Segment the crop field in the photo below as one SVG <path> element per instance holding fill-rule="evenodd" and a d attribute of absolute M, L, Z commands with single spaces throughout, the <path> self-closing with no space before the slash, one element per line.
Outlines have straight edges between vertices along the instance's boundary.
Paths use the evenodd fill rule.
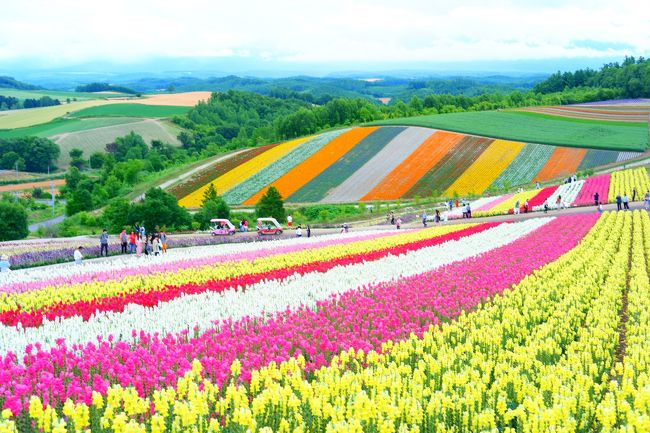
<path fill-rule="evenodd" d="M 650 116 L 650 103 L 642 105 L 624 104 L 591 105 L 585 104 L 558 106 L 529 107 L 520 109 L 518 111 L 541 114 L 542 115 L 555 116 L 576 119 L 615 122 L 623 122 L 647 124 Z"/>
<path fill-rule="evenodd" d="M 151 140 L 160 140 L 166 143 L 175 145 L 179 144 L 177 137 L 180 130 L 172 125 L 153 119 L 148 119 L 134 122 L 124 123 L 112 126 L 105 126 L 92 129 L 60 134 L 50 137 L 60 146 L 61 152 L 58 162 L 59 167 L 68 167 L 70 162 L 69 151 L 74 148 L 82 149 L 86 158 L 96 151 L 104 151 L 106 144 L 114 142 L 115 138 L 124 136 L 128 134 L 132 131 L 142 136 L 146 143 L 150 144 Z"/>
<path fill-rule="evenodd" d="M 25 182 L 21 183 L 4 185 L 0 185 L 0 193 L 5 192 L 22 191 L 31 190 L 36 187 L 39 187 L 45 189 L 49 189 L 53 181 L 54 187 L 59 187 L 65 185 L 65 179 L 54 179 L 52 180 L 32 182 Z"/>
<path fill-rule="evenodd" d="M 145 105 L 166 106 L 179 106 L 190 107 L 194 106 L 201 101 L 207 101 L 210 97 L 212 92 L 204 91 L 198 91 L 194 92 L 189 92 L 170 94 L 161 94 L 147 95 L 143 98 L 139 99 L 137 103 Z"/>
<path fill-rule="evenodd" d="M 109 117 L 111 118 L 90 118 L 84 119 L 70 118 L 58 119 L 42 124 L 28 127 L 5 130 L 0 130 L 0 138 L 12 138 L 26 136 L 51 137 L 57 135 L 82 131 L 103 127 L 132 123 L 141 121 L 143 119 L 137 118 Z"/>
<path fill-rule="evenodd" d="M 188 107 L 178 106 L 162 106 L 147 105 L 136 103 L 113 103 L 113 104 L 87 108 L 72 113 L 70 117 L 78 118 L 99 117 L 132 117 L 155 118 L 166 118 L 185 114 L 189 109 Z"/>
<path fill-rule="evenodd" d="M 0 282 L 0 361 L 4 373 L 0 394 L 0 431 L 7 433 L 79 431 L 177 433 L 302 431 L 306 433 L 434 431 L 501 432 L 644 432 L 648 417 L 646 373 L 650 364 L 650 219 L 647 212 L 636 211 L 537 218 L 507 223 L 459 224 L 416 230 L 372 231 L 174 250 L 163 256 L 147 259 L 130 256 L 69 266 L 14 271 Z"/>
<path fill-rule="evenodd" d="M 6 129 L 21 128 L 37 125 L 49 122 L 55 119 L 86 108 L 103 105 L 112 104 L 108 100 L 92 100 L 73 102 L 56 106 L 16 110 L 0 111 L 0 130 Z"/>
<path fill-rule="evenodd" d="M 558 116 L 549 116 L 523 112 L 509 111 L 486 111 L 484 112 L 469 112 L 422 116 L 408 118 L 390 119 L 372 123 L 374 125 L 392 125 L 421 126 L 502 139 L 561 146 L 582 147 L 617 150 L 645 151 L 648 147 L 648 122 L 642 123 L 633 123 L 571 119 Z"/>
<path fill-rule="evenodd" d="M 340 131 L 334 131 L 282 144 L 276 149 L 256 155 L 254 160 L 242 162 L 241 166 L 231 166 L 229 170 L 210 180 L 230 205 L 255 205 L 271 185 L 277 188 L 283 198 L 290 203 L 347 203 L 377 200 L 396 200 L 401 198 L 430 197 L 432 193 L 453 196 L 481 195 L 487 191 L 493 192 L 534 182 L 563 178 L 582 170 L 595 168 L 631 158 L 638 158 L 649 153 L 625 152 L 534 144 L 491 139 L 419 127 L 358 127 Z M 209 186 L 207 181 L 179 198 L 181 205 L 192 208 L 199 206 L 203 192 Z"/>
<path fill-rule="evenodd" d="M 123 94 L 116 93 L 110 94 L 106 94 L 83 92 L 73 92 L 44 90 L 22 90 L 10 88 L 0 88 L 0 95 L 8 97 L 14 97 L 21 100 L 28 99 L 38 99 L 44 96 L 48 96 L 54 99 L 58 99 L 64 104 L 67 98 L 71 99 L 75 98 L 79 101 L 98 99 L 104 99 L 108 97 L 118 96 L 126 96 Z"/>

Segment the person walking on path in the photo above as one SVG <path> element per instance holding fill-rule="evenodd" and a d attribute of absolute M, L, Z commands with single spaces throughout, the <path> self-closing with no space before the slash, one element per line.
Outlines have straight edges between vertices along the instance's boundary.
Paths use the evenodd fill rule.
<path fill-rule="evenodd" d="M 625 210 L 629 210 L 629 198 L 626 193 L 625 193 L 622 200 L 623 202 L 624 211 Z"/>
<path fill-rule="evenodd" d="M 438 209 L 436 209 L 435 214 L 434 221 L 436 224 L 440 222 L 441 218 L 440 213 Z"/>
<path fill-rule="evenodd" d="M 79 246 L 74 252 L 73 256 L 76 265 L 80 265 L 82 264 L 83 256 L 81 251 L 83 250 L 83 246 Z"/>
<path fill-rule="evenodd" d="M 548 201 L 545 201 L 544 204 L 544 213 L 547 213 L 549 208 Z"/>
<path fill-rule="evenodd" d="M 287 222 L 288 228 L 291 228 L 292 227 L 292 223 L 293 219 L 292 220 L 292 215 L 288 215 L 287 218 Z"/>
<path fill-rule="evenodd" d="M 422 215 L 422 222 L 424 227 L 427 227 L 427 218 L 428 216 L 425 210 Z"/>
<path fill-rule="evenodd" d="M 141 256 L 142 250 L 142 238 L 140 234 L 137 235 L 136 244 L 136 254 L 138 257 Z"/>
<path fill-rule="evenodd" d="M 618 211 L 622 210 L 622 199 L 620 194 L 617 194 L 616 199 L 617 209 Z"/>
<path fill-rule="evenodd" d="M 556 200 L 556 208 L 558 211 L 561 207 L 562 201 L 561 195 L 559 195 Z"/>
<path fill-rule="evenodd" d="M 519 200 L 517 200 L 514 207 L 514 214 L 516 215 L 520 213 L 520 204 Z"/>
<path fill-rule="evenodd" d="M 126 232 L 126 230 L 123 230 L 120 235 L 121 248 L 121 252 L 122 254 L 126 254 L 127 252 L 128 238 Z"/>
<path fill-rule="evenodd" d="M 141 226 L 140 227 L 140 233 L 141 237 L 145 238 L 146 232 L 144 225 L 143 225 Z"/>
<path fill-rule="evenodd" d="M 307 227 L 306 233 L 307 231 L 307 238 L 310 238 L 311 236 L 311 228 L 309 224 Z"/>
<path fill-rule="evenodd" d="M 108 257 L 108 240 L 109 236 L 106 229 L 103 229 L 102 233 L 100 236 L 100 257 L 102 256 L 105 251 L 106 257 Z"/>
<path fill-rule="evenodd" d="M 646 210 L 650 209 L 650 191 L 647 191 L 644 198 L 645 200 L 644 209 Z"/>
<path fill-rule="evenodd" d="M 157 236 L 152 236 L 152 251 L 154 256 L 158 256 L 160 253 L 160 242 Z"/>
<path fill-rule="evenodd" d="M 467 203 L 466 208 L 467 218 L 471 219 L 472 217 L 471 204 L 469 203 Z"/>
<path fill-rule="evenodd" d="M 167 252 L 167 236 L 165 232 L 163 231 L 161 231 L 160 236 L 160 244 L 161 242 L 162 253 L 166 254 Z"/>
<path fill-rule="evenodd" d="M 129 236 L 129 253 L 131 254 L 135 253 L 136 249 L 136 240 L 137 238 L 135 233 L 132 230 Z"/>
<path fill-rule="evenodd" d="M 390 223 L 391 225 L 395 225 L 395 217 L 393 212 L 391 210 L 390 217 Z"/>
<path fill-rule="evenodd" d="M 0 273 L 6 273 L 10 272 L 10 268 L 11 264 L 9 260 L 8 256 L 3 254 L 0 258 Z"/>
<path fill-rule="evenodd" d="M 636 192 L 636 187 L 633 187 L 632 193 L 632 197 L 631 201 L 633 202 L 636 201 L 637 191 Z"/>
<path fill-rule="evenodd" d="M 599 194 L 600 193 L 596 192 L 593 197 L 594 197 L 594 202 L 595 206 L 598 206 L 600 202 L 599 199 Z"/>
<path fill-rule="evenodd" d="M 396 228 L 399 229 L 400 229 L 402 221 L 400 217 L 398 217 L 396 221 Z"/>

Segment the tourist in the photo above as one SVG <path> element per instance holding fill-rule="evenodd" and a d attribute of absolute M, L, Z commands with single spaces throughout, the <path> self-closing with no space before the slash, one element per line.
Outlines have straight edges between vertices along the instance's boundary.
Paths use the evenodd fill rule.
<path fill-rule="evenodd" d="M 617 210 L 618 211 L 622 210 L 622 198 L 620 194 L 617 194 L 616 198 Z"/>
<path fill-rule="evenodd" d="M 167 236 L 165 232 L 163 231 L 161 231 L 160 236 L 160 244 L 161 242 L 162 253 L 166 254 L 167 252 Z"/>
<path fill-rule="evenodd" d="M 633 202 L 636 201 L 636 196 L 637 194 L 636 187 L 633 187 L 632 193 L 632 197 L 631 201 Z"/>
<path fill-rule="evenodd" d="M 536 182 L 536 189 L 540 189 L 540 183 L 538 182 Z"/>
<path fill-rule="evenodd" d="M 295 235 L 296 237 L 300 237 L 302 236 L 302 232 L 301 225 L 298 225 L 296 229 Z"/>
<path fill-rule="evenodd" d="M 293 219 L 292 220 L 292 215 L 288 215 L 287 218 L 287 224 L 290 229 L 292 227 L 292 223 Z"/>
<path fill-rule="evenodd" d="M 0 273 L 6 273 L 10 271 L 10 268 L 11 264 L 9 260 L 8 256 L 3 254 L 0 258 Z"/>
<path fill-rule="evenodd" d="M 145 237 L 146 233 L 145 226 L 143 225 L 141 226 L 140 227 L 140 233 L 143 238 Z"/>
<path fill-rule="evenodd" d="M 121 248 L 121 252 L 122 254 L 126 254 L 127 252 L 128 238 L 126 232 L 126 230 L 123 230 L 120 235 Z"/>
<path fill-rule="evenodd" d="M 527 198 L 524 204 L 524 213 L 528 213 L 529 209 L 529 202 Z"/>
<path fill-rule="evenodd" d="M 559 211 L 562 205 L 562 198 L 559 194 L 556 200 L 556 209 Z"/>
<path fill-rule="evenodd" d="M 428 216 L 425 210 L 422 215 L 422 219 L 423 227 L 427 227 L 427 220 Z"/>
<path fill-rule="evenodd" d="M 398 217 L 396 221 L 396 228 L 399 229 L 401 228 L 402 221 L 400 217 Z"/>
<path fill-rule="evenodd" d="M 455 207 L 458 208 L 459 206 L 459 201 L 457 198 L 455 201 Z"/>
<path fill-rule="evenodd" d="M 394 212 L 391 211 L 390 214 L 390 223 L 391 225 L 395 225 L 395 219 Z"/>
<path fill-rule="evenodd" d="M 80 265 L 82 264 L 83 256 L 82 254 L 83 246 L 79 246 L 74 252 L 73 256 L 76 265 Z"/>
<path fill-rule="evenodd" d="M 440 213 L 438 209 L 436 209 L 435 214 L 434 221 L 437 225 L 441 220 L 441 218 Z"/>
<path fill-rule="evenodd" d="M 599 213 L 602 213 L 604 209 L 603 208 L 602 202 L 601 204 L 599 201 L 598 205 L 598 209 Z"/>
<path fill-rule="evenodd" d="M 626 193 L 625 193 L 622 199 L 624 210 L 629 210 L 629 198 Z"/>
<path fill-rule="evenodd" d="M 544 213 L 547 213 L 549 209 L 548 201 L 545 201 L 544 204 Z"/>
<path fill-rule="evenodd" d="M 161 246 L 158 237 L 152 235 L 152 251 L 154 256 L 158 256 L 160 253 L 160 248 Z"/>
<path fill-rule="evenodd" d="M 135 253 L 136 249 L 136 234 L 132 230 L 130 234 L 129 237 L 129 249 L 130 247 L 129 253 L 131 254 Z"/>
<path fill-rule="evenodd" d="M 650 191 L 648 191 L 645 195 L 645 201 L 644 208 L 645 210 L 649 210 L 650 208 Z"/>
<path fill-rule="evenodd" d="M 142 251 L 142 237 L 138 232 L 136 240 L 136 255 L 139 257 L 141 255 Z"/>
<path fill-rule="evenodd" d="M 517 200 L 514 207 L 514 214 L 517 215 L 520 213 L 520 204 L 519 200 Z"/>
<path fill-rule="evenodd" d="M 307 238 L 310 238 L 311 236 L 311 228 L 309 224 L 307 227 L 306 233 L 307 231 Z"/>
<path fill-rule="evenodd" d="M 596 192 L 593 197 L 594 198 L 594 202 L 596 206 L 599 206 L 600 203 L 599 198 L 599 194 L 600 193 Z"/>
<path fill-rule="evenodd" d="M 103 229 L 102 233 L 100 236 L 100 257 L 102 256 L 105 251 L 105 253 L 107 258 L 108 254 L 108 242 L 109 236 L 106 229 Z"/>

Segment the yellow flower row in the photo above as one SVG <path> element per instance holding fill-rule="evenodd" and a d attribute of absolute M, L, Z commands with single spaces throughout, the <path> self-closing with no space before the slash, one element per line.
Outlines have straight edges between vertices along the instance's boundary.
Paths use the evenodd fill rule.
<path fill-rule="evenodd" d="M 650 370 L 650 272 L 650 219 L 646 218 L 635 218 L 634 227 L 634 238 L 643 240 L 633 243 L 631 258 L 627 313 L 628 320 L 625 326 L 625 334 L 624 359 L 616 364 L 610 373 L 611 379 L 608 385 L 608 392 L 598 408 L 598 418 L 603 426 L 602 432 L 650 432 L 650 378 L 648 374 Z"/>
<path fill-rule="evenodd" d="M 179 200 L 179 205 L 192 208 L 201 206 L 205 190 L 212 184 L 220 195 L 224 193 L 287 154 L 298 146 L 312 138 L 311 136 L 301 138 L 288 141 L 272 148 L 227 172 L 209 184 L 205 185 Z"/>
<path fill-rule="evenodd" d="M 147 275 L 131 275 L 120 279 L 51 286 L 27 292 L 10 294 L 0 293 L 0 311 L 16 310 L 19 305 L 22 310 L 40 309 L 55 303 L 70 303 L 132 293 L 137 291 L 142 292 L 158 290 L 166 286 L 190 283 L 200 284 L 207 281 L 225 279 L 253 273 L 260 273 L 304 264 L 316 261 L 325 261 L 375 250 L 394 247 L 416 241 L 440 236 L 470 227 L 476 224 L 460 224 L 462 225 L 442 226 L 409 232 L 399 236 L 389 236 L 344 244 L 339 244 L 258 258 L 252 261 L 244 260 L 192 267 L 161 273 L 154 273 Z"/>
<path fill-rule="evenodd" d="M 446 194 L 450 196 L 456 193 L 460 195 L 473 194 L 482 194 L 502 172 L 511 163 L 524 147 L 524 143 L 501 140 L 495 140 L 465 171 L 447 190 Z"/>
<path fill-rule="evenodd" d="M 636 189 L 636 200 L 642 199 L 646 193 L 650 191 L 650 180 L 646 168 L 642 167 L 638 168 L 612 172 L 610 183 L 608 198 L 608 202 L 615 202 L 617 195 L 623 196 L 626 195 L 632 200 L 633 189 Z"/>
<path fill-rule="evenodd" d="M 176 387 L 157 391 L 149 400 L 137 396 L 133 390 L 112 386 L 105 399 L 96 394 L 91 405 L 67 403 L 58 416 L 34 397 L 30 402 L 30 417 L 47 432 L 66 423 L 70 430 L 80 432 L 97 425 L 109 433 L 250 431 L 255 432 L 322 432 L 499 431 L 503 432 L 596 431 L 609 427 L 604 407 L 595 410 L 607 388 L 607 379 L 618 342 L 618 313 L 628 270 L 628 256 L 640 270 L 631 272 L 631 279 L 647 285 L 647 232 L 637 227 L 650 228 L 647 213 L 630 213 L 606 213 L 576 248 L 529 276 L 493 302 L 440 327 L 398 343 L 386 342 L 381 353 L 346 350 L 307 379 L 304 374 L 304 359 L 300 357 L 255 371 L 248 386 L 231 383 L 220 390 L 203 377 L 199 360 Z M 622 391 L 615 395 L 614 414 L 622 430 L 634 412 L 640 421 L 648 406 L 647 362 L 647 318 L 648 290 L 630 289 L 630 338 Z M 0 432 L 17 432 L 11 417 L 0 425 Z M 233 377 L 240 375 L 241 367 L 236 360 L 231 369 Z"/>
<path fill-rule="evenodd" d="M 473 216 L 488 216 L 508 214 L 515 206 L 518 200 L 520 210 L 522 213 L 526 200 L 530 200 L 538 194 L 540 190 L 529 190 L 513 194 L 513 196 L 495 206 L 487 211 L 483 211 L 473 212 Z"/>

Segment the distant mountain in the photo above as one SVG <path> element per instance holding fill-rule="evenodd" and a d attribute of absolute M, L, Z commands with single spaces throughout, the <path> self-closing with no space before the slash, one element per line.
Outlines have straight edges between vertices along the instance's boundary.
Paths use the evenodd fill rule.
<path fill-rule="evenodd" d="M 21 90 L 34 90 L 43 89 L 40 87 L 21 82 L 11 77 L 7 76 L 0 76 L 0 88 L 11 88 Z"/>

